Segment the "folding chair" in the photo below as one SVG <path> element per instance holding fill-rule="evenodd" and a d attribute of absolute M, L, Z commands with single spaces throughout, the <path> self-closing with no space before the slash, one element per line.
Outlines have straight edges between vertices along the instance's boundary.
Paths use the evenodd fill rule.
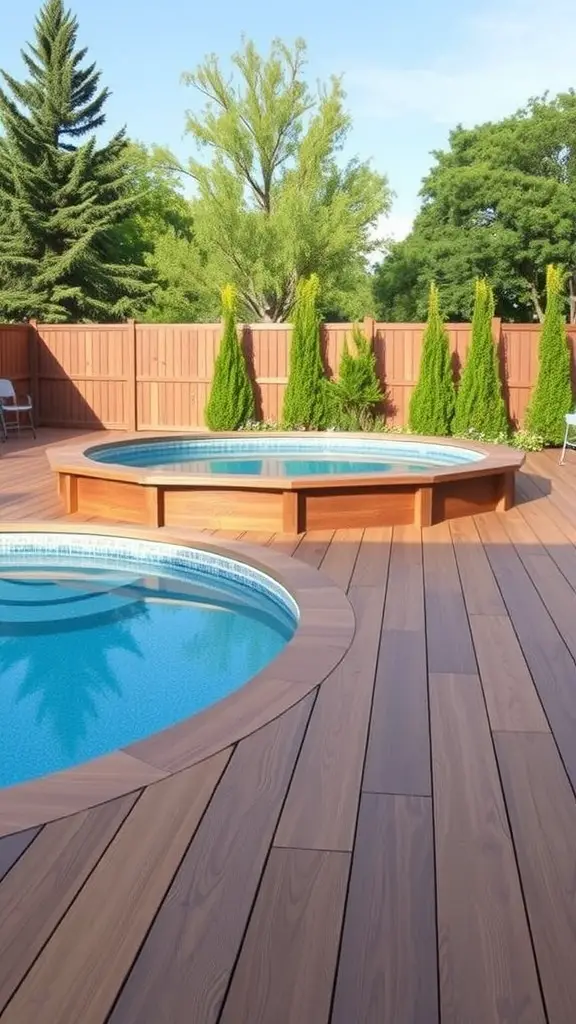
<path fill-rule="evenodd" d="M 19 435 L 22 426 L 21 421 L 21 415 L 27 415 L 28 421 L 27 425 L 36 439 L 36 433 L 33 418 L 32 400 L 30 395 L 18 396 L 11 381 L 7 379 L 0 379 L 0 425 L 6 440 L 9 430 L 16 430 Z M 14 417 L 14 422 L 9 418 Z"/>
<path fill-rule="evenodd" d="M 576 438 L 574 437 L 570 438 L 570 430 L 576 430 L 576 411 L 571 413 L 565 414 L 565 420 L 566 426 L 564 440 L 561 454 L 559 462 L 561 466 L 565 460 L 566 451 L 568 447 L 576 448 Z"/>

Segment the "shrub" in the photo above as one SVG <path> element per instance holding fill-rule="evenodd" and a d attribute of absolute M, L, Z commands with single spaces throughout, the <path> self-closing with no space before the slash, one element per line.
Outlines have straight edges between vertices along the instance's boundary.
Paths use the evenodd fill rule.
<path fill-rule="evenodd" d="M 293 318 L 293 329 L 290 356 L 289 376 L 283 406 L 283 424 L 286 429 L 325 429 L 328 420 L 327 391 L 320 347 L 320 318 L 317 307 L 319 284 L 318 277 L 314 274 L 298 283 Z"/>
<path fill-rule="evenodd" d="M 223 332 L 219 350 L 215 365 L 210 394 L 205 411 L 205 420 L 210 430 L 217 431 L 231 431 L 237 429 L 248 421 L 253 419 L 255 412 L 253 391 L 237 330 L 236 319 L 236 292 L 232 285 L 226 285 L 222 291 L 223 319 Z"/>
<path fill-rule="evenodd" d="M 507 436 L 509 432 L 508 418 L 502 392 L 497 351 L 492 334 L 492 321 L 494 314 L 493 291 L 486 280 L 476 280 L 475 301 L 473 317 L 471 342 L 457 395 L 453 428 L 455 433 L 462 434 L 472 429 L 488 437 Z"/>
<path fill-rule="evenodd" d="M 430 287 L 427 326 L 424 334 L 419 378 L 410 401 L 409 418 L 410 429 L 413 433 L 436 436 L 450 435 L 455 403 L 455 393 L 448 336 L 440 314 L 438 290 L 433 282 Z"/>
<path fill-rule="evenodd" d="M 561 445 L 564 434 L 564 415 L 571 411 L 573 402 L 571 379 L 571 362 L 566 333 L 565 321 L 562 305 L 562 274 L 557 267 L 550 265 L 547 269 L 547 297 L 546 308 L 539 346 L 539 371 L 537 380 L 526 414 L 526 427 L 528 431 L 541 436 L 547 445 Z"/>
<path fill-rule="evenodd" d="M 376 408 L 382 403 L 384 396 L 377 373 L 375 355 L 371 343 L 365 336 L 360 327 L 355 326 L 352 336 L 356 354 L 352 354 L 346 340 L 341 358 L 338 379 L 327 383 L 330 424 L 341 430 L 370 430 L 374 428 Z"/>

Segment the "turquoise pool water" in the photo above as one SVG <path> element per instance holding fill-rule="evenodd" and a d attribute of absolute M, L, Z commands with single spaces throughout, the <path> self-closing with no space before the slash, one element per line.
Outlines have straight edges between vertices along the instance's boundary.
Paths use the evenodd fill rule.
<path fill-rule="evenodd" d="M 201 711 L 239 688 L 276 656 L 294 633 L 298 610 L 287 593 L 264 575 L 232 561 L 181 549 L 169 559 L 164 545 L 94 538 L 48 541 L 43 551 L 29 534 L 19 544 L 0 536 L 0 786 L 6 786 L 64 769 L 139 740 Z"/>
<path fill-rule="evenodd" d="M 431 443 L 405 442 L 371 438 L 360 440 L 326 433 L 321 437 L 313 436 L 300 439 L 259 436 L 202 440 L 188 439 L 160 440 L 123 444 L 114 443 L 90 448 L 87 456 L 98 463 L 153 469 L 166 469 L 178 473 L 270 477 L 301 477 L 317 475 L 371 475 L 391 473 L 421 473 L 436 468 L 461 465 L 482 459 L 482 454 L 453 446 Z"/>

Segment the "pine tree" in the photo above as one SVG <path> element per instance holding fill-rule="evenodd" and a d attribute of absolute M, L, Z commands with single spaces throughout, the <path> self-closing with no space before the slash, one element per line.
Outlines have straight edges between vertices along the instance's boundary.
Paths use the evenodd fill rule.
<path fill-rule="evenodd" d="M 410 429 L 415 433 L 432 436 L 446 436 L 450 434 L 455 402 L 455 393 L 448 336 L 439 309 L 439 297 L 437 287 L 432 282 L 429 293 L 428 320 L 423 340 L 419 378 L 410 401 L 409 418 Z"/>
<path fill-rule="evenodd" d="M 236 430 L 255 417 L 254 396 L 237 330 L 236 319 L 236 292 L 233 286 L 227 284 L 222 291 L 223 319 L 223 333 L 215 366 L 209 399 L 205 411 L 205 419 L 210 431 L 231 431 Z"/>
<path fill-rule="evenodd" d="M 564 415 L 572 410 L 573 402 L 570 353 L 567 342 L 565 319 L 563 311 L 563 281 L 560 269 L 550 264 L 547 269 L 546 283 L 547 297 L 546 308 L 539 346 L 539 369 L 538 378 L 526 414 L 526 428 L 534 434 L 541 436 L 547 445 L 561 445 L 564 434 Z"/>
<path fill-rule="evenodd" d="M 5 134 L 0 140 L 0 207 L 4 213 L 0 241 L 0 314 L 8 319 L 35 318 L 55 321 L 117 319 L 132 312 L 132 300 L 149 293 L 145 269 L 120 262 L 115 252 L 113 228 L 133 211 L 135 199 L 126 162 L 126 133 L 120 132 L 99 149 L 94 134 L 104 123 L 108 90 L 100 88 L 100 74 L 93 63 L 85 63 L 86 49 L 76 47 L 78 23 L 60 0 L 46 0 L 35 22 L 35 42 L 21 53 L 29 77 L 21 82 L 2 71 L 5 88 L 0 88 L 0 121 Z"/>
<path fill-rule="evenodd" d="M 338 379 L 328 384 L 329 402 L 332 424 L 343 430 L 357 430 L 370 429 L 373 423 L 375 410 L 382 403 L 384 396 L 377 373 L 376 360 L 371 342 L 365 336 L 360 327 L 356 326 L 353 331 L 353 341 L 356 352 L 354 356 L 345 340 L 339 368 Z"/>
<path fill-rule="evenodd" d="M 464 435 L 471 431 L 493 440 L 509 433 L 509 425 L 502 390 L 497 352 L 492 333 L 492 321 L 494 314 L 494 299 L 492 289 L 486 280 L 476 280 L 471 340 L 467 358 L 457 395 L 453 430 L 455 434 Z"/>
<path fill-rule="evenodd" d="M 283 423 L 286 429 L 302 428 L 320 430 L 327 426 L 327 401 L 326 384 L 320 346 L 320 319 L 317 307 L 320 280 L 313 274 L 307 279 L 302 279 L 297 286 L 293 320 L 289 376 L 283 403 Z"/>

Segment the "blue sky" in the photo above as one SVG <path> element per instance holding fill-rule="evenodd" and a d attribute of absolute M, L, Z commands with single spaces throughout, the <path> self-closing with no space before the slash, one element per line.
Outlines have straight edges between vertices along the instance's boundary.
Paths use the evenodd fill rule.
<path fill-rule="evenodd" d="M 552 10 L 538 0 L 401 0 L 365 0 L 355 6 L 341 0 L 291 0 L 283 5 L 254 0 L 197 4 L 179 0 L 146 3 L 141 0 L 69 0 L 80 21 L 80 40 L 103 71 L 103 82 L 114 91 L 107 113 L 110 130 L 126 124 L 132 137 L 169 146 L 183 159 L 191 152 L 191 142 L 184 137 L 185 110 L 195 103 L 193 91 L 180 83 L 181 72 L 194 69 L 206 53 L 215 52 L 225 60 L 237 47 L 244 34 L 266 49 L 274 35 L 289 41 L 301 35 L 309 45 L 309 75 L 311 82 L 342 73 L 354 124 L 346 155 L 371 158 L 377 169 L 387 174 L 396 197 L 390 218 L 381 227 L 383 233 L 401 236 L 407 231 L 418 205 L 419 182 L 431 164 L 430 150 L 444 147 L 450 127 L 459 122 L 470 124 L 504 115 L 548 88 L 552 94 L 576 84 L 573 56 L 567 43 L 566 29 L 572 22 L 573 0 L 555 0 Z M 30 38 L 39 0 L 20 0 L 3 14 L 0 41 L 0 66 L 16 74 L 21 71 L 19 48 Z"/>

